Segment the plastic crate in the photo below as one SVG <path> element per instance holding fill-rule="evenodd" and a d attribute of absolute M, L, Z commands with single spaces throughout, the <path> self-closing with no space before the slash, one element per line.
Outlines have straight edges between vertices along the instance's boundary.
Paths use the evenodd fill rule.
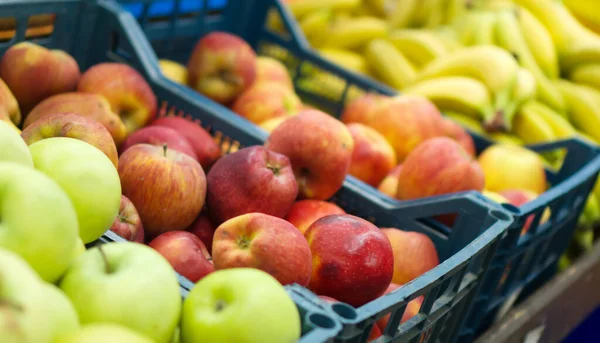
<path fill-rule="evenodd" d="M 223 30 L 242 36 L 260 54 L 277 58 L 285 64 L 291 72 L 296 90 L 304 101 L 339 117 L 345 105 L 358 96 L 367 92 L 395 95 L 396 91 L 371 79 L 346 70 L 314 54 L 292 17 L 279 0 L 264 0 L 230 1 L 222 6 L 211 7 L 201 0 L 116 0 L 124 6 L 141 6 L 133 12 L 158 56 L 175 60 L 185 64 L 196 41 L 206 33 L 215 30 Z M 572 235 L 575 224 L 600 168 L 599 150 L 579 140 L 568 140 L 529 147 L 538 152 L 561 150 L 568 150 L 562 167 L 558 172 L 548 170 L 548 178 L 553 187 L 534 201 L 518 209 L 507 206 L 512 212 L 515 220 L 508 234 L 502 241 L 502 250 L 493 258 L 492 269 L 475 301 L 471 313 L 459 337 L 460 342 L 470 341 L 478 331 L 485 328 L 501 313 L 518 298 L 522 298 L 533 291 L 554 274 L 557 260 L 565 249 Z M 347 183 L 374 198 L 381 198 L 392 203 L 396 201 L 378 192 L 373 188 L 352 177 L 348 177 Z M 472 133 L 478 152 L 493 144 L 490 140 Z M 524 221 L 532 214 L 537 216 L 527 235 L 519 237 Z M 547 206 L 551 208 L 552 216 L 547 225 L 538 226 L 540 215 Z M 279 33 L 267 28 L 267 22 L 276 15 L 283 25 Z M 240 117 L 236 123 L 245 129 L 252 125 L 251 132 L 256 133 L 255 126 Z M 190 3 L 200 4 L 195 11 L 186 10 Z M 220 113 L 230 113 L 223 106 Z M 156 8 L 159 2 L 163 4 L 160 11 Z M 196 95 L 196 99 L 204 99 L 201 95 Z"/>
<path fill-rule="evenodd" d="M 90 2 L 79 0 L 6 0 L 0 2 L 0 18 L 15 18 L 17 22 L 17 29 L 10 33 L 11 38 L 0 40 L 0 57 L 10 46 L 26 40 L 54 49 L 61 49 L 73 54 L 83 71 L 93 63 L 122 60 L 112 50 L 112 44 L 121 39 L 131 44 L 128 51 L 134 55 L 139 63 L 135 66 L 142 70 L 144 52 L 147 47 L 137 43 L 146 41 L 140 31 L 136 31 L 137 25 L 132 17 L 115 6 L 109 8 Z M 296 304 L 302 319 L 302 336 L 298 343 L 330 342 L 341 329 L 341 325 L 331 314 L 306 300 L 293 289 L 286 290 Z M 204 114 L 196 109 L 196 104 L 182 100 L 196 113 L 195 118 L 204 119 L 214 127 L 213 132 L 222 137 L 224 132 L 245 139 L 244 132 L 238 132 L 235 126 L 228 125 L 226 119 L 212 118 L 210 113 Z M 27 31 L 28 18 L 33 15 L 56 13 L 56 17 L 49 34 L 45 31 L 43 35 L 39 36 Z M 177 89 L 164 90 L 170 88 L 151 78 L 146 78 L 159 98 L 165 99 L 172 97 L 171 92 L 178 93 Z M 98 240 L 88 245 L 87 247 L 113 242 L 123 242 L 124 240 L 109 231 Z M 179 276 L 181 296 L 185 298 L 191 289 L 191 283 Z M 222 145 L 229 147 L 233 146 L 230 140 L 221 138 Z M 167 107 L 164 101 L 162 111 Z M 144 75 L 149 76 L 147 70 Z"/>

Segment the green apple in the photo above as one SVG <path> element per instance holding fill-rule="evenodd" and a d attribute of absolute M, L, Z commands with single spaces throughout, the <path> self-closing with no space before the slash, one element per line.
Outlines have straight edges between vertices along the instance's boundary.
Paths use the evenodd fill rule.
<path fill-rule="evenodd" d="M 153 343 L 153 341 L 137 332 L 124 326 L 112 323 L 95 323 L 85 325 L 76 331 L 61 337 L 53 343 L 56 343 L 127 343 Z"/>
<path fill-rule="evenodd" d="M 65 275 L 60 284 L 61 288 L 74 304 L 82 324 L 109 322 L 122 325 L 141 333 L 159 343 L 169 342 L 179 322 L 181 307 L 181 298 L 178 281 L 175 273 L 168 261 L 152 248 L 139 243 L 124 242 L 102 244 L 87 250 L 79 257 Z"/>
<path fill-rule="evenodd" d="M 3 343 L 10 343 L 14 342 L 25 343 L 51 342 L 55 339 L 67 333 L 78 329 L 79 325 L 77 315 L 73 306 L 65 295 L 54 285 L 44 282 L 22 258 L 7 250 L 0 249 L 0 338 Z"/>
<path fill-rule="evenodd" d="M 33 161 L 27 145 L 15 129 L 9 125 L 6 121 L 0 120 L 0 161 L 12 161 L 26 166 L 33 167 Z"/>
<path fill-rule="evenodd" d="M 105 231 L 109 229 L 118 213 L 121 199 L 121 187 L 118 173 L 114 165 L 104 153 L 90 144 L 73 138 L 59 137 L 54 137 L 39 141 L 29 146 L 33 159 L 34 167 L 56 181 L 70 197 L 78 216 L 80 237 L 86 244 L 97 240 Z"/>
<path fill-rule="evenodd" d="M 69 198 L 56 182 L 40 172 L 13 162 L 0 162 L 0 219 L 0 248 L 4 248 L 15 252 L 28 262 L 39 275 L 45 280 L 53 283 L 63 274 L 72 262 L 78 235 L 78 226 L 76 212 Z"/>
<path fill-rule="evenodd" d="M 301 332 L 301 325 L 300 316 L 296 306 L 281 284 L 269 274 L 259 269 L 247 268 L 232 268 L 216 271 L 206 276 L 196 284 L 184 301 L 183 307 L 180 338 L 182 343 L 203 342 L 234 342 L 238 343 L 253 342 L 294 342 L 299 339 Z"/>

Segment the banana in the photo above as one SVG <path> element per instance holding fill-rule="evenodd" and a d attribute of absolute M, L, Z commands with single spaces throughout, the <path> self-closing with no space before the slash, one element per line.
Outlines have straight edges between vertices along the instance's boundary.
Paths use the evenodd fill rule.
<path fill-rule="evenodd" d="M 577 130 L 573 127 L 569 121 L 546 105 L 535 100 L 531 100 L 522 105 L 522 110 L 528 112 L 534 112 L 546 122 L 551 127 L 554 134 L 558 139 L 564 139 L 579 136 Z"/>
<path fill-rule="evenodd" d="M 471 33 L 466 39 L 468 40 L 463 42 L 466 45 L 483 45 L 494 44 L 494 36 L 495 30 L 494 30 L 497 18 L 496 12 L 481 10 L 473 11 L 473 25 L 471 29 Z"/>
<path fill-rule="evenodd" d="M 596 32 L 600 32 L 600 13 L 598 10 L 598 2 L 595 0 L 563 0 L 563 3 L 570 11 L 582 24 Z"/>
<path fill-rule="evenodd" d="M 592 225 L 596 223 L 600 220 L 600 204 L 597 197 L 596 197 L 595 193 L 592 192 L 588 197 L 585 204 L 583 211 L 586 214 Z"/>
<path fill-rule="evenodd" d="M 566 80 L 558 79 L 555 84 L 562 93 L 570 109 L 569 117 L 572 124 L 582 132 L 588 135 L 596 141 L 600 141 L 600 92 L 588 86 L 580 85 L 575 84 Z"/>
<path fill-rule="evenodd" d="M 452 52 L 457 50 L 463 48 L 463 46 L 459 41 L 458 36 L 455 30 L 448 26 L 440 26 L 436 28 L 429 31 L 439 39 L 440 39 L 444 46 L 447 52 Z"/>
<path fill-rule="evenodd" d="M 512 132 L 524 142 L 527 144 L 531 144 L 555 141 L 557 138 L 551 126 L 536 112 L 530 109 L 532 107 L 522 106 L 514 117 Z"/>
<path fill-rule="evenodd" d="M 577 67 L 571 71 L 568 78 L 575 83 L 587 85 L 595 88 L 600 91 L 600 62 L 595 64 L 588 64 L 582 65 Z"/>
<path fill-rule="evenodd" d="M 502 109 L 507 105 L 517 80 L 518 64 L 510 53 L 498 47 L 491 45 L 479 45 L 481 46 L 468 47 L 446 55 L 439 58 L 433 61 L 423 68 L 417 78 L 416 82 L 446 76 L 462 76 L 471 77 L 484 83 L 495 97 L 494 106 L 494 110 Z M 491 111 L 490 117 L 485 118 L 486 126 L 491 126 L 500 121 L 499 125 L 503 127 L 502 112 Z"/>
<path fill-rule="evenodd" d="M 346 48 L 350 49 L 359 48 L 371 40 L 387 36 L 387 23 L 382 19 L 375 17 L 361 17 L 357 18 L 352 18 L 335 20 L 327 31 L 321 34 L 326 36 L 322 47 L 335 48 Z"/>
<path fill-rule="evenodd" d="M 352 10 L 357 7 L 361 5 L 361 0 L 302 0 L 300 1 L 286 1 L 285 3 L 293 15 L 298 19 L 307 14 L 326 8 L 336 11 L 348 11 Z"/>
<path fill-rule="evenodd" d="M 386 14 L 386 3 L 390 0 L 364 0 L 364 3 L 362 7 L 369 7 L 373 9 L 377 14 L 381 16 Z"/>
<path fill-rule="evenodd" d="M 432 10 L 429 15 L 423 23 L 423 27 L 428 28 L 433 28 L 437 27 L 443 23 L 445 19 L 445 4 L 449 0 L 430 0 Z"/>
<path fill-rule="evenodd" d="M 427 80 L 412 84 L 402 90 L 403 93 L 420 95 L 426 97 L 436 105 L 440 111 L 449 111 L 462 113 L 472 117 L 481 119 L 487 116 L 490 111 L 493 111 L 491 97 L 487 88 L 484 84 L 477 80 L 468 77 L 458 76 L 450 76 Z"/>
<path fill-rule="evenodd" d="M 467 10 L 469 0 L 446 0 L 446 5 L 444 11 L 445 16 L 443 24 L 450 24 L 454 23 L 457 19 L 462 21 L 464 14 Z"/>
<path fill-rule="evenodd" d="M 533 74 L 528 70 L 520 66 L 517 73 L 517 83 L 513 91 L 511 102 L 505 107 L 503 116 L 508 130 L 510 130 L 512 125 L 512 120 L 519 107 L 524 103 L 532 99 L 536 96 L 537 82 Z"/>
<path fill-rule="evenodd" d="M 367 44 L 365 51 L 365 56 L 370 68 L 379 79 L 389 85 L 399 90 L 404 88 L 412 82 L 416 76 L 415 68 L 408 59 L 395 48 L 391 42 L 383 39 L 374 39 Z"/>
<path fill-rule="evenodd" d="M 361 6 L 358 7 L 351 11 L 352 16 L 358 17 L 363 16 L 373 16 L 382 18 L 382 13 L 381 13 L 374 7 L 367 3 L 363 2 Z"/>
<path fill-rule="evenodd" d="M 388 13 L 387 20 L 388 23 L 391 28 L 400 28 L 407 27 L 411 24 L 411 20 L 418 8 L 420 0 L 398 0 L 394 1 L 387 1 L 384 7 L 385 13 Z"/>
<path fill-rule="evenodd" d="M 495 133 L 490 133 L 485 135 L 497 143 L 504 144 L 519 145 L 523 145 L 524 143 L 521 139 L 511 134 L 499 132 L 493 132 Z"/>
<path fill-rule="evenodd" d="M 551 36 L 547 29 L 544 26 L 530 11 L 525 8 L 518 6 L 517 19 L 527 45 L 539 67 L 548 78 L 557 78 L 559 75 L 559 70 L 558 59 L 555 46 Z"/>
<path fill-rule="evenodd" d="M 480 9 L 468 9 L 460 20 L 458 20 L 453 23 L 453 28 L 456 32 L 462 45 L 467 46 L 478 45 L 482 45 L 485 43 L 475 44 L 476 36 L 480 36 L 479 40 L 483 42 L 482 37 L 485 37 L 485 32 L 491 33 L 493 30 L 494 12 Z M 485 44 L 492 44 L 491 41 Z M 487 26 L 487 31 L 485 28 Z"/>
<path fill-rule="evenodd" d="M 581 65 L 597 63 L 600 63 L 600 39 L 596 42 L 587 44 L 582 43 L 581 45 L 573 46 L 563 54 L 560 61 L 560 65 L 562 70 L 567 73 L 571 71 Z"/>
<path fill-rule="evenodd" d="M 313 47 L 317 47 L 322 46 L 324 41 L 324 37 L 323 32 L 327 31 L 331 22 L 333 19 L 333 13 L 329 8 L 325 8 L 308 14 L 301 19 L 298 23 L 304 34 L 309 41 Z"/>
<path fill-rule="evenodd" d="M 421 67 L 433 60 L 443 55 L 447 52 L 444 42 L 432 32 L 420 29 L 398 29 L 390 31 L 389 39 L 392 44 L 417 67 Z"/>
<path fill-rule="evenodd" d="M 463 126 L 469 129 L 473 132 L 484 135 L 486 133 L 483 129 L 479 120 L 468 115 L 456 112 L 450 111 L 444 111 L 443 114 L 450 119 Z"/>
<path fill-rule="evenodd" d="M 537 97 L 543 102 L 560 112 L 564 112 L 566 106 L 561 94 L 544 74 L 537 64 L 526 42 L 517 20 L 515 11 L 511 10 L 503 10 L 498 15 L 496 30 L 496 36 L 498 45 L 511 52 L 517 55 L 520 65 L 530 70 L 536 79 L 537 85 Z"/>
<path fill-rule="evenodd" d="M 366 74 L 368 73 L 368 66 L 366 61 L 363 56 L 351 51 L 336 49 L 324 48 L 317 50 L 322 56 L 337 64 L 338 64 L 348 69 L 359 73 Z"/>
<path fill-rule="evenodd" d="M 347 85 L 346 81 L 328 73 L 320 72 L 313 75 L 299 78 L 296 84 L 299 91 L 306 92 L 317 95 L 323 98 L 336 103 L 339 102 Z M 363 90 L 350 86 L 348 89 L 344 102 L 345 106 L 365 94 Z"/>

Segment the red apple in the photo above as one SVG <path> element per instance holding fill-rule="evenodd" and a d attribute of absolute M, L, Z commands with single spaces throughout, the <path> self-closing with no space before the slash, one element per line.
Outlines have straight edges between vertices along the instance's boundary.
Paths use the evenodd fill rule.
<path fill-rule="evenodd" d="M 458 142 L 465 150 L 471 156 L 475 157 L 476 151 L 474 142 L 472 138 L 464 128 L 457 123 L 452 120 L 448 118 L 443 118 L 442 123 L 445 130 L 446 136 L 451 138 Z"/>
<path fill-rule="evenodd" d="M 376 187 L 396 165 L 396 157 L 395 152 L 384 137 L 375 130 L 361 123 L 350 123 L 347 126 L 353 138 L 354 146 L 349 173 L 360 180 L 374 187 Z"/>
<path fill-rule="evenodd" d="M 529 190 L 523 189 L 508 189 L 499 192 L 499 194 L 505 198 L 511 204 L 517 207 L 519 207 L 527 203 L 536 199 L 539 195 Z M 536 215 L 532 215 L 528 216 L 522 229 L 521 235 L 525 234 L 529 229 Z M 550 217 L 550 208 L 546 208 L 543 213 L 539 223 L 540 225 L 546 222 Z"/>
<path fill-rule="evenodd" d="M 356 99 L 346 106 L 341 116 L 341 121 L 347 124 L 352 123 L 360 123 L 368 125 L 372 122 L 374 114 L 380 106 L 391 99 L 391 97 L 375 93 L 368 93 Z"/>
<path fill-rule="evenodd" d="M 191 233 L 184 231 L 170 231 L 162 234 L 152 240 L 148 245 L 157 251 L 168 260 L 175 271 L 194 283 L 215 270 L 211 258 L 203 242 L 197 237 Z"/>
<path fill-rule="evenodd" d="M 213 259 L 216 270 L 229 268 L 248 267 L 260 269 L 270 274 L 283 285 L 295 283 L 304 286 L 308 284 L 311 274 L 311 253 L 307 242 L 300 232 L 291 224 L 280 218 L 260 213 L 249 213 L 230 219 L 219 226 L 215 232 L 213 243 Z"/>
<path fill-rule="evenodd" d="M 207 214 L 203 211 L 187 230 L 189 232 L 193 234 L 199 238 L 204 244 L 208 251 L 208 252 L 212 254 L 212 248 L 213 238 L 216 227 L 212 222 Z"/>
<path fill-rule="evenodd" d="M 268 149 L 285 155 L 289 158 L 295 173 L 300 197 L 312 199 L 323 200 L 330 198 L 340 189 L 349 170 L 354 144 L 351 134 L 343 123 L 321 111 L 315 110 L 305 110 L 283 122 L 272 131 L 265 145 Z"/>
<path fill-rule="evenodd" d="M 112 111 L 119 115 L 125 125 L 127 135 L 151 122 L 157 113 L 157 100 L 150 86 L 139 72 L 128 65 L 120 63 L 100 63 L 90 68 L 82 75 L 77 88 L 79 92 L 99 94 L 104 96 L 110 104 Z"/>
<path fill-rule="evenodd" d="M 301 200 L 295 202 L 290 209 L 285 219 L 298 228 L 303 235 L 311 224 L 317 220 L 328 215 L 339 214 L 345 214 L 346 212 L 334 203 L 320 200 Z"/>
<path fill-rule="evenodd" d="M 388 239 L 378 228 L 368 221 L 351 215 L 330 215 L 322 218 L 313 223 L 306 232 L 305 236 L 309 244 L 313 259 L 313 270 L 309 285 L 309 289 L 318 294 L 329 296 L 356 307 L 360 306 L 380 296 L 390 284 L 393 274 L 393 255 L 392 248 Z"/>
<path fill-rule="evenodd" d="M 198 160 L 206 172 L 214 163 L 221 155 L 221 151 L 218 145 L 207 131 L 198 124 L 190 120 L 181 117 L 173 116 L 166 116 L 155 119 L 150 125 L 155 126 L 162 126 L 171 128 L 175 130 L 186 139 L 194 151 Z"/>
<path fill-rule="evenodd" d="M 194 48 L 188 62 L 189 84 L 193 89 L 219 103 L 228 104 L 246 89 L 252 85 L 256 77 L 256 55 L 252 48 L 241 37 L 225 32 L 213 31 L 200 39 Z"/>
<path fill-rule="evenodd" d="M 184 153 L 192 158 L 197 159 L 196 155 L 186 139 L 175 130 L 167 127 L 155 126 L 148 126 L 150 127 L 145 127 L 138 130 L 129 135 L 120 147 L 121 154 L 132 146 L 138 144 L 144 143 L 148 144 L 161 146 L 166 145 L 171 149 Z"/>
<path fill-rule="evenodd" d="M 394 228 L 382 228 L 381 231 L 386 235 L 390 242 L 393 251 L 394 261 L 394 270 L 392 282 L 398 284 L 405 284 L 437 266 L 439 262 L 437 251 L 433 242 L 427 235 L 416 232 L 404 231 Z"/>
<path fill-rule="evenodd" d="M 379 191 L 393 198 L 396 198 L 399 178 L 402 168 L 402 164 L 399 164 L 391 170 L 385 178 L 381 182 L 378 187 Z"/>
<path fill-rule="evenodd" d="M 274 58 L 266 56 L 257 56 L 256 61 L 256 76 L 254 84 L 265 82 L 275 82 L 282 86 L 284 86 L 290 90 L 294 90 L 293 84 L 291 78 L 285 65 L 278 60 Z"/>
<path fill-rule="evenodd" d="M 232 106 L 232 111 L 252 122 L 256 124 L 260 124 L 267 120 L 279 117 L 294 115 L 300 111 L 301 105 L 301 101 L 292 89 L 283 87 L 279 84 L 272 82 L 255 83 L 255 84 L 242 93 L 235 101 Z"/>
<path fill-rule="evenodd" d="M 122 195 L 119 212 L 112 225 L 109 229 L 121 237 L 129 241 L 144 243 L 144 231 L 142 222 L 138 213 L 134 205 L 126 196 Z"/>
<path fill-rule="evenodd" d="M 199 214 L 205 202 L 206 188 L 206 178 L 201 166 L 197 161 L 187 155 L 171 149 L 166 146 L 161 147 L 148 144 L 136 144 L 123 153 L 120 157 L 118 170 L 121 181 L 123 195 L 127 196 L 134 204 L 142 220 L 147 236 L 151 238 L 168 231 L 183 230 L 190 226 Z"/>
<path fill-rule="evenodd" d="M 0 77 L 0 119 L 5 121 L 15 128 L 21 124 L 22 119 L 22 115 L 17 101 L 12 92 L 8 87 L 4 81 Z"/>
<path fill-rule="evenodd" d="M 404 313 L 399 324 L 403 323 L 418 314 L 424 298 L 423 296 L 419 296 L 408 303 Z M 376 322 L 376 326 L 380 329 L 381 332 L 384 332 L 387 325 L 389 321 L 391 314 L 387 314 Z M 385 291 L 383 295 L 390 293 L 403 286 L 400 284 L 391 283 L 387 290 Z"/>
<path fill-rule="evenodd" d="M 213 166 L 207 176 L 207 202 L 208 212 L 211 218 L 217 224 L 246 213 L 258 212 L 282 218 L 287 214 L 298 194 L 298 189 L 290 163 L 287 157 L 269 150 L 261 146 L 252 146 L 227 155 L 217 161 Z"/>

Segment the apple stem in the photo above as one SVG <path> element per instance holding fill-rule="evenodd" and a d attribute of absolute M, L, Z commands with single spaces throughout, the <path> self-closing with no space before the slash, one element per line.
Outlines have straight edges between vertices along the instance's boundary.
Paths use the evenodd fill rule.
<path fill-rule="evenodd" d="M 110 275 L 111 271 L 109 263 L 107 256 L 102 247 L 102 245 L 100 245 L 99 244 L 98 249 L 105 264 L 105 270 L 108 275 L 109 273 Z"/>
<path fill-rule="evenodd" d="M 167 155 L 167 144 L 164 144 L 163 147 L 163 152 L 165 158 Z"/>
<path fill-rule="evenodd" d="M 23 306 L 15 302 L 8 299 L 1 299 L 0 297 L 0 307 L 5 306 L 11 307 L 12 308 L 16 310 L 16 311 L 23 312 L 24 310 Z"/>
<path fill-rule="evenodd" d="M 216 311 L 219 312 L 224 309 L 226 304 L 227 304 L 224 300 L 220 299 L 216 301 Z"/>

